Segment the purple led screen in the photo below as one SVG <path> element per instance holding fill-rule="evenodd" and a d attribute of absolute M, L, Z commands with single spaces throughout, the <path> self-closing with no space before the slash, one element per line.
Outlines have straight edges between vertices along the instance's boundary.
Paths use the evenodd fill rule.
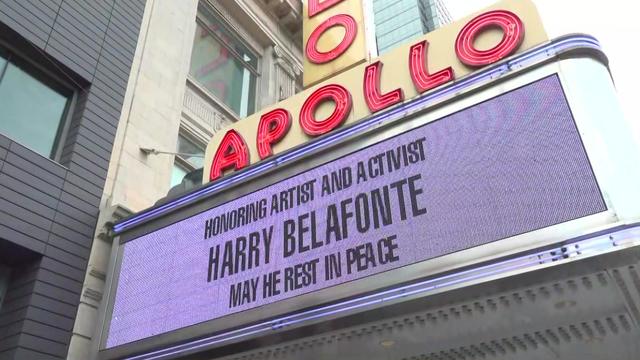
<path fill-rule="evenodd" d="M 110 348 L 260 306 L 458 251 L 600 212 L 606 209 L 557 77 L 551 76 L 287 179 L 124 244 L 121 266 L 106 347 Z M 222 215 L 233 223 L 249 222 L 224 231 Z M 269 276 L 281 279 L 277 286 L 270 286 Z"/>

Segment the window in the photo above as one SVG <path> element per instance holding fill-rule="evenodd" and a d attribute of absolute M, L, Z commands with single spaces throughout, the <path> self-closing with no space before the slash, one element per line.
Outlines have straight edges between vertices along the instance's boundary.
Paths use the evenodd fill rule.
<path fill-rule="evenodd" d="M 204 145 L 198 145 L 197 142 L 193 141 L 183 134 L 179 134 L 177 148 L 176 150 L 177 154 L 175 158 L 173 167 L 170 188 L 181 183 L 185 175 L 192 171 L 203 167 L 204 155 Z"/>
<path fill-rule="evenodd" d="M 26 63 L 11 53 L 0 50 L 0 133 L 28 147 L 44 156 L 54 159 L 73 92 L 62 87 L 33 66 Z"/>
<path fill-rule="evenodd" d="M 217 99 L 224 103 L 240 117 L 245 117 L 255 112 L 255 102 L 258 60 L 256 55 L 245 46 L 242 42 L 226 25 L 222 19 L 215 15 L 213 11 L 200 4 L 198 12 L 196 31 L 194 41 L 191 61 L 190 74 L 192 79 L 207 90 Z"/>

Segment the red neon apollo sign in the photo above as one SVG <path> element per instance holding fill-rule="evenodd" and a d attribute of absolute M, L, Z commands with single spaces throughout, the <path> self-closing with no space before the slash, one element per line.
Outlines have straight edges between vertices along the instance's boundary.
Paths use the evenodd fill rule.
<path fill-rule="evenodd" d="M 455 40 L 455 53 L 460 62 L 474 68 L 486 66 L 497 62 L 517 51 L 524 39 L 524 23 L 515 13 L 505 10 L 492 10 L 477 16 L 464 25 Z M 306 98 L 298 115 L 298 121 L 303 132 L 312 137 L 323 135 L 339 127 L 349 117 L 353 103 L 350 90 L 339 84 L 329 83 L 319 87 Z M 305 55 L 310 62 L 320 64 L 331 62 L 342 55 L 354 41 L 357 31 L 355 20 L 347 14 L 339 14 L 327 18 L 312 32 L 305 48 Z M 411 46 L 409 51 L 408 66 L 413 85 L 418 93 L 423 93 L 454 80 L 455 75 L 452 67 L 432 71 L 427 62 L 429 43 L 425 39 Z M 250 164 L 249 151 L 244 138 L 235 130 L 228 130 L 218 146 L 212 161 L 209 176 L 210 182 L 220 178 L 225 170 L 241 170 Z M 260 161 L 273 155 L 272 147 L 286 136 L 293 121 L 292 114 L 286 109 L 278 108 L 261 115 L 255 139 Z M 363 78 L 362 89 L 365 101 L 372 114 L 404 101 L 404 94 L 401 88 L 383 93 L 380 88 L 380 80 L 384 65 L 382 61 L 377 61 L 365 67 Z M 319 51 L 317 47 L 318 41 L 325 32 L 337 25 L 345 29 L 343 39 L 330 51 Z M 501 29 L 502 39 L 490 49 L 479 49 L 475 47 L 475 41 L 482 33 L 492 29 Z M 308 0 L 309 17 L 315 16 L 345 0 Z M 327 117 L 319 119 L 315 115 L 317 108 L 326 102 L 333 102 L 334 111 Z"/>

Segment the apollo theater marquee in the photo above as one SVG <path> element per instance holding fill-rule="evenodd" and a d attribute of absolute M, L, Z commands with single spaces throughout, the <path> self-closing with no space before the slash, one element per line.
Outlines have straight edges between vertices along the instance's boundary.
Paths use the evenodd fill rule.
<path fill-rule="evenodd" d="M 547 358 L 550 350 L 560 358 L 581 358 L 586 354 L 619 358 L 637 345 L 640 298 L 637 272 L 640 238 L 640 165 L 639 152 L 620 113 L 605 57 L 596 39 L 579 33 L 548 40 L 534 5 L 529 0 L 506 0 L 374 58 L 367 51 L 362 3 L 357 0 L 307 0 L 304 5 L 304 91 L 256 113 L 217 133 L 207 147 L 203 186 L 168 203 L 145 210 L 117 223 L 99 346 L 100 359 L 323 359 L 372 359 Z"/>

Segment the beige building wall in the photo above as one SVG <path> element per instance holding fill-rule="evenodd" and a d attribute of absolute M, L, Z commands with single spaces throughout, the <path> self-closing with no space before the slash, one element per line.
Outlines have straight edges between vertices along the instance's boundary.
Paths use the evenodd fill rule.
<path fill-rule="evenodd" d="M 169 191 L 173 165 L 175 160 L 175 155 L 147 153 L 140 149 L 154 149 L 158 151 L 175 152 L 179 133 L 185 133 L 205 145 L 215 133 L 225 126 L 241 120 L 226 106 L 190 77 L 189 70 L 199 0 L 148 0 L 115 141 L 101 204 L 101 209 L 69 350 L 68 360 L 84 360 L 96 358 L 98 346 L 100 309 L 103 300 L 105 279 L 112 247 L 111 224 L 118 219 L 151 206 Z M 200 0 L 201 4 L 216 10 L 227 24 L 245 41 L 247 46 L 259 56 L 259 75 L 257 83 L 256 111 L 294 94 L 300 89 L 302 71 L 301 38 L 301 0 Z"/>

